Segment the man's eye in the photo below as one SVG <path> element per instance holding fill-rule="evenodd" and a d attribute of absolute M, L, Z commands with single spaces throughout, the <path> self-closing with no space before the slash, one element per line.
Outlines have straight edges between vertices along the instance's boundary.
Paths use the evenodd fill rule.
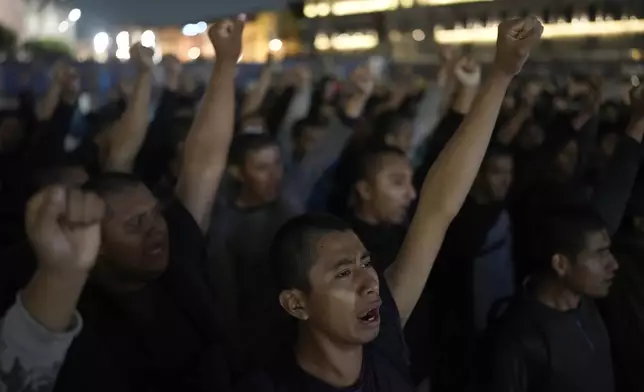
<path fill-rule="evenodd" d="M 340 272 L 335 276 L 338 278 L 345 278 L 350 276 L 351 275 L 351 271 L 347 269 Z"/>
<path fill-rule="evenodd" d="M 372 261 L 370 258 L 368 259 L 363 260 L 362 264 L 363 268 L 373 268 Z"/>

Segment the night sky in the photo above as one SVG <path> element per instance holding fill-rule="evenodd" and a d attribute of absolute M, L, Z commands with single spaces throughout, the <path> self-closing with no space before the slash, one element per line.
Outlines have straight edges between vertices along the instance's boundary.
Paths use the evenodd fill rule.
<path fill-rule="evenodd" d="M 149 26 L 173 24 L 182 24 L 212 19 L 241 12 L 250 12 L 265 9 L 285 8 L 287 0 L 108 0 L 73 0 L 73 4 L 82 10 L 83 14 L 79 26 L 81 35 L 87 34 L 92 35 L 99 31 L 110 30 L 110 26 L 121 25 L 142 25 Z"/>

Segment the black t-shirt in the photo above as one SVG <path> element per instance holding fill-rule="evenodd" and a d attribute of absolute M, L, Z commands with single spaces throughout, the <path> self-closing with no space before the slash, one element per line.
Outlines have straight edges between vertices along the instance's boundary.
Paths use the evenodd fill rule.
<path fill-rule="evenodd" d="M 383 303 L 381 309 L 381 322 L 380 333 L 375 340 L 364 347 L 363 361 L 361 378 L 355 386 L 344 388 L 336 388 L 308 374 L 299 367 L 292 355 L 269 371 L 256 374 L 246 379 L 238 388 L 239 392 L 377 392 L 410 392 L 415 390 L 409 375 L 406 349 L 401 328 L 398 310 L 384 278 L 381 277 L 381 295 Z"/>
<path fill-rule="evenodd" d="M 230 374 L 219 334 L 218 307 L 203 268 L 205 264 L 205 242 L 199 227 L 182 205 L 176 201 L 166 209 L 165 216 L 168 225 L 170 242 L 168 270 L 158 279 L 150 283 L 141 291 L 118 296 L 104 292 L 90 282 L 81 298 L 79 310 L 84 320 L 84 328 L 71 347 L 58 379 L 55 391 L 131 392 L 224 391 L 231 390 Z"/>
<path fill-rule="evenodd" d="M 609 337 L 600 315 L 591 300 L 583 299 L 578 309 L 563 312 L 547 307 L 531 297 L 527 297 L 511 307 L 498 328 L 498 335 L 490 371 L 491 380 L 490 391 L 501 392 L 614 392 L 614 380 Z"/>

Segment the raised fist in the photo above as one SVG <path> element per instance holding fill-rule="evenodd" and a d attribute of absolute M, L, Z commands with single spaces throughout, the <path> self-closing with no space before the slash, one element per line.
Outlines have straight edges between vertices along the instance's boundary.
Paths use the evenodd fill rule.
<path fill-rule="evenodd" d="M 632 115 L 633 120 L 638 121 L 644 119 L 644 84 L 640 84 L 640 85 L 631 89 L 629 93 Z"/>
<path fill-rule="evenodd" d="M 130 48 L 130 56 L 140 70 L 147 71 L 151 70 L 154 65 L 153 58 L 154 52 L 152 48 L 144 47 L 141 43 L 137 43 Z"/>
<path fill-rule="evenodd" d="M 176 56 L 172 55 L 166 55 L 163 59 L 162 64 L 165 71 L 166 75 L 176 75 L 176 76 L 180 75 L 183 69 L 183 66 Z"/>
<path fill-rule="evenodd" d="M 365 67 L 357 67 L 351 75 L 351 80 L 361 93 L 365 95 L 370 95 L 373 91 L 375 85 L 375 81 L 373 76 L 369 70 Z"/>
<path fill-rule="evenodd" d="M 479 64 L 472 59 L 467 57 L 463 57 L 456 63 L 454 69 L 454 73 L 457 79 L 463 86 L 470 87 L 476 87 L 480 85 L 481 79 L 481 68 Z"/>
<path fill-rule="evenodd" d="M 508 75 L 513 76 L 519 73 L 527 60 L 532 49 L 540 40 L 543 30 L 543 26 L 536 17 L 528 17 L 526 18 L 517 18 L 506 21 L 500 24 L 498 28 L 498 34 L 494 64 L 496 70 Z"/>
<path fill-rule="evenodd" d="M 224 61 L 236 63 L 241 55 L 242 45 L 242 36 L 246 18 L 243 14 L 233 20 L 228 19 L 215 23 L 209 30 L 208 35 L 214 47 L 218 61 Z"/>
<path fill-rule="evenodd" d="M 87 272 L 94 266 L 101 242 L 101 233 L 100 224 L 104 214 L 105 207 L 103 201 L 98 196 L 78 190 L 71 190 L 58 186 L 53 186 L 45 189 L 34 196 L 27 205 L 26 218 L 26 230 L 34 251 L 39 261 L 39 267 L 56 272 Z"/>

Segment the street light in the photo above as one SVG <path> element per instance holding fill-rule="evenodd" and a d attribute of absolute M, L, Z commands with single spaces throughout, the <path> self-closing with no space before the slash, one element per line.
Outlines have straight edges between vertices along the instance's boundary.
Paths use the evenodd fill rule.
<path fill-rule="evenodd" d="M 142 46 L 150 48 L 154 48 L 156 44 L 156 37 L 153 31 L 149 30 L 147 30 L 142 33 L 141 38 L 141 42 Z"/>
<path fill-rule="evenodd" d="M 61 33 L 63 33 L 67 31 L 69 27 L 69 22 L 67 21 L 63 21 L 59 24 L 58 29 L 58 31 Z"/>
<path fill-rule="evenodd" d="M 283 42 L 279 39 L 273 39 L 271 40 L 270 40 L 268 45 L 271 52 L 277 52 L 281 50 L 283 46 Z"/>
<path fill-rule="evenodd" d="M 81 17 L 82 14 L 80 9 L 76 8 L 70 11 L 68 17 L 69 21 L 73 22 L 77 22 Z"/>
<path fill-rule="evenodd" d="M 109 45 L 109 38 L 108 34 L 104 32 L 99 32 L 101 33 L 96 34 L 93 41 L 94 46 L 94 50 L 96 54 L 102 54 L 106 52 Z"/>

